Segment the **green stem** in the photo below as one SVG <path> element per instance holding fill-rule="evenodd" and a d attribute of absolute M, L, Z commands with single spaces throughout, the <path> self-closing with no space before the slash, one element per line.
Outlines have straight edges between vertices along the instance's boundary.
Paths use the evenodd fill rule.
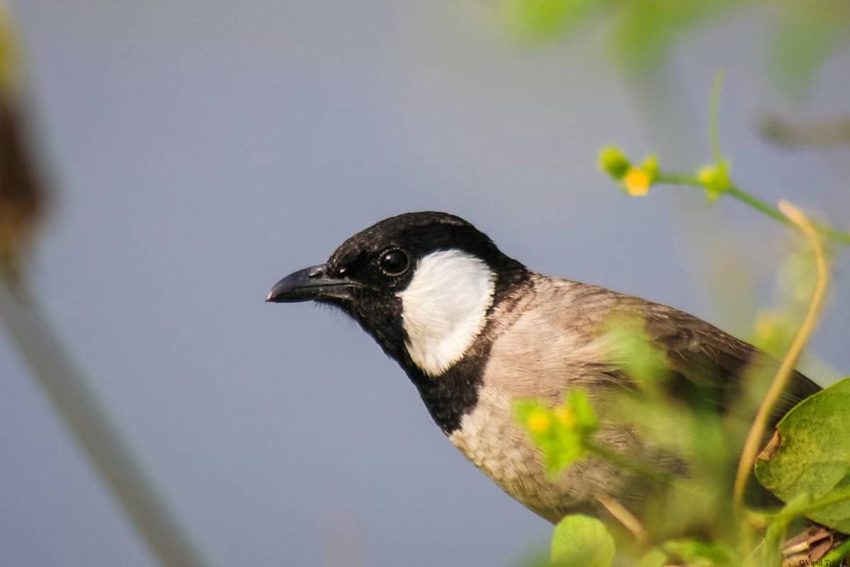
<path fill-rule="evenodd" d="M 719 118 L 720 98 L 725 77 L 724 70 L 719 70 L 715 75 L 712 87 L 709 108 L 709 137 L 711 150 L 715 163 L 720 164 L 723 159 L 720 145 L 719 128 Z"/>
<path fill-rule="evenodd" d="M 776 208 L 756 197 L 748 193 L 734 185 L 730 185 L 726 192 L 730 195 L 768 216 L 786 224 L 791 225 L 792 224 L 789 219 Z"/>
<path fill-rule="evenodd" d="M 791 225 L 791 221 L 775 207 L 749 193 L 735 185 L 730 185 L 724 192 L 764 214 L 785 224 Z M 692 175 L 662 172 L 657 176 L 656 183 L 661 183 L 686 186 L 705 189 L 705 185 Z M 818 223 L 812 224 L 820 233 L 834 241 L 850 246 L 850 233 L 838 230 L 826 225 Z"/>
<path fill-rule="evenodd" d="M 789 521 L 797 517 L 808 515 L 822 508 L 845 502 L 850 500 L 850 488 L 846 488 L 833 491 L 820 499 L 801 507 L 796 507 L 790 510 L 783 509 L 772 516 L 775 520 L 783 518 Z"/>
<path fill-rule="evenodd" d="M 839 561 L 849 556 L 850 556 L 850 540 L 847 540 L 830 552 L 820 560 L 825 565 L 837 565 Z"/>

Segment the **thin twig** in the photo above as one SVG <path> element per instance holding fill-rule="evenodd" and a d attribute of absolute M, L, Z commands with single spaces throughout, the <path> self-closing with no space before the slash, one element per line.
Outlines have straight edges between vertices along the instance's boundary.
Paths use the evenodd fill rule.
<path fill-rule="evenodd" d="M 716 72 L 712 86 L 709 108 L 709 138 L 711 153 L 716 164 L 721 164 L 723 161 L 723 156 L 721 150 L 719 131 L 719 122 L 720 100 L 721 95 L 725 78 L 725 74 L 722 69 Z"/>
<path fill-rule="evenodd" d="M 629 531 L 638 543 L 644 543 L 648 540 L 646 530 L 634 514 L 626 508 L 617 500 L 604 495 L 597 495 L 596 498 L 599 503 L 618 521 Z"/>
<path fill-rule="evenodd" d="M 795 225 L 801 230 L 814 251 L 816 264 L 817 282 L 805 318 L 789 348 L 765 397 L 760 406 L 756 417 L 749 431 L 739 462 L 734 485 L 733 501 L 736 507 L 740 509 L 747 480 L 752 469 L 766 426 L 770 412 L 786 387 L 794 369 L 816 325 L 822 310 L 829 282 L 829 275 L 827 263 L 820 239 L 815 228 L 804 213 L 786 201 L 780 201 L 779 210 Z"/>
<path fill-rule="evenodd" d="M 751 194 L 734 184 L 730 185 L 724 192 L 766 215 L 785 224 L 794 225 L 792 221 L 777 208 Z M 660 172 L 655 180 L 656 184 L 662 183 L 687 186 L 701 189 L 705 189 L 705 185 L 695 176 L 691 175 L 666 172 Z M 835 241 L 850 246 L 850 232 L 841 231 L 825 224 L 809 221 L 810 225 L 823 235 Z"/>

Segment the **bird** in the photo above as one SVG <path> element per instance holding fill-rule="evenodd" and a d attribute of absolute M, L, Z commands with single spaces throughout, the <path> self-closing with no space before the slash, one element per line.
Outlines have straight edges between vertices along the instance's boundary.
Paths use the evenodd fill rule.
<path fill-rule="evenodd" d="M 631 510 L 641 510 L 650 494 L 639 474 L 607 459 L 584 459 L 557 476 L 547 473 L 540 452 L 516 418 L 514 404 L 521 399 L 535 399 L 554 407 L 569 392 L 581 387 L 601 410 L 598 440 L 616 454 L 647 458 L 671 474 L 687 475 L 682 457 L 654 447 L 629 425 L 621 425 L 605 404 L 619 391 L 635 389 L 635 380 L 624 367 L 607 327 L 625 320 L 638 321 L 649 342 L 661 355 L 666 390 L 674 400 L 710 406 L 718 412 L 730 411 L 745 394 L 747 368 L 772 365 L 771 359 L 751 345 L 694 316 L 674 308 L 603 287 L 540 274 L 502 252 L 488 236 L 466 220 L 445 212 L 423 211 L 388 217 L 346 239 L 324 263 L 293 272 L 275 284 L 265 299 L 272 303 L 313 302 L 334 306 L 355 320 L 403 370 L 419 393 L 430 416 L 450 442 L 509 495 L 553 524 L 571 512 L 608 516 L 612 500 Z M 817 384 L 795 370 L 774 414 L 773 423 L 795 404 L 820 390 Z"/>

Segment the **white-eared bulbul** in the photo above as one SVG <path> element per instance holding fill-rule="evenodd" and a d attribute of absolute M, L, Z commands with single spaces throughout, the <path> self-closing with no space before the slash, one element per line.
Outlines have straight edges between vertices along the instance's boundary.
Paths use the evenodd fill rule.
<path fill-rule="evenodd" d="M 592 402 L 603 408 L 611 391 L 629 387 L 631 380 L 617 359 L 617 344 L 611 344 L 607 323 L 621 318 L 642 320 L 647 337 L 663 354 L 671 392 L 682 397 L 697 395 L 722 411 L 743 395 L 742 378 L 745 368 L 766 358 L 752 346 L 685 312 L 593 285 L 541 275 L 502 253 L 487 236 L 463 219 L 440 212 L 416 212 L 385 219 L 347 239 L 325 263 L 295 272 L 274 285 L 266 300 L 273 302 L 313 301 L 334 305 L 355 319 L 403 369 L 418 390 L 430 414 L 449 440 L 506 492 L 543 517 L 554 522 L 569 512 L 604 514 L 600 497 L 613 498 L 631 510 L 639 510 L 647 493 L 639 476 L 604 459 L 584 459 L 556 478 L 545 473 L 540 455 L 516 420 L 512 402 L 521 398 L 536 398 L 553 405 L 562 401 L 566 392 L 577 386 L 587 389 Z M 603 415 L 603 426 L 597 440 L 623 455 L 639 455 L 673 474 L 687 474 L 680 459 L 648 446 L 632 427 L 616 425 L 616 417 Z M 781 415 L 798 401 L 821 388 L 796 372 L 776 414 Z"/>

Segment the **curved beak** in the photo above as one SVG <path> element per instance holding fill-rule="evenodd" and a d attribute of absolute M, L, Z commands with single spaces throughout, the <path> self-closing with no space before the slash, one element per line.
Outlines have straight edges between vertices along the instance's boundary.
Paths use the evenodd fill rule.
<path fill-rule="evenodd" d="M 322 264 L 296 271 L 280 280 L 271 290 L 266 297 L 266 302 L 283 303 L 327 299 L 337 299 L 349 297 L 348 293 L 352 287 L 357 287 L 357 283 L 348 279 L 332 278 L 327 275 L 326 265 Z"/>

